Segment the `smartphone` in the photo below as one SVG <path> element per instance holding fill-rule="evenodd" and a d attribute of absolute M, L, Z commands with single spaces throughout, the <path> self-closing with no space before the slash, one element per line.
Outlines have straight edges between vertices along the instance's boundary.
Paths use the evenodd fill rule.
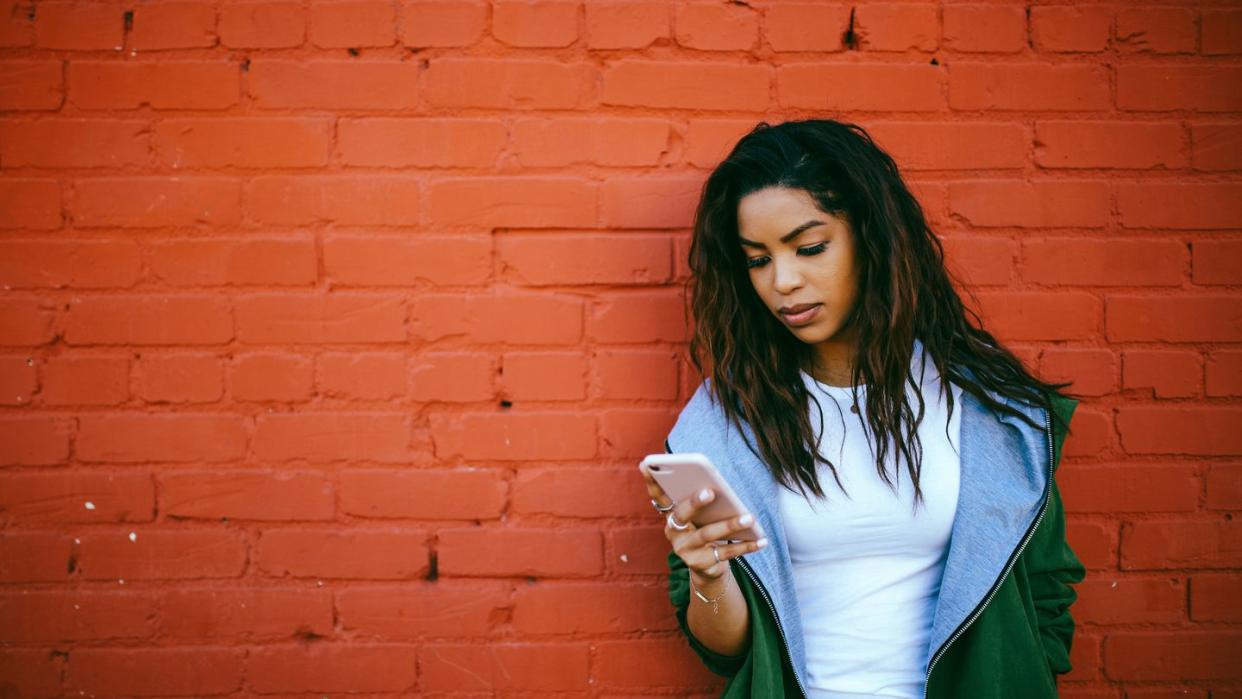
<path fill-rule="evenodd" d="M 684 453 L 664 453 L 647 455 L 640 464 L 640 469 L 650 474 L 673 501 L 680 502 L 691 498 L 706 487 L 714 492 L 716 498 L 697 512 L 691 521 L 698 527 L 741 515 L 748 511 L 706 455 L 699 453 Z M 732 538 L 716 542 L 727 543 L 733 541 L 755 541 L 765 536 L 757 518 L 749 527 L 733 534 Z"/>

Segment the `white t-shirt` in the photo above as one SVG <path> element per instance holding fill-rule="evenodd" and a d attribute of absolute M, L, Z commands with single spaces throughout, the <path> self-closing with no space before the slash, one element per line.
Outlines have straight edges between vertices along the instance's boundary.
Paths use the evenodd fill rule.
<path fill-rule="evenodd" d="M 918 430 L 923 452 L 919 484 L 925 500 L 913 511 L 913 489 L 904 459 L 894 475 L 895 456 L 890 448 L 887 471 L 897 487 L 896 493 L 877 474 L 874 454 L 863 433 L 866 411 L 864 386 L 859 389 L 859 413 L 852 413 L 850 389 L 822 384 L 803 371 L 803 379 L 824 410 L 821 454 L 834 464 L 849 497 L 838 487 L 827 467 L 819 464 L 818 475 L 826 496 L 823 500 L 780 488 L 779 507 L 792 558 L 794 581 L 805 638 L 810 699 L 853 699 L 857 697 L 922 697 L 927 659 L 927 646 L 958 496 L 960 469 L 960 387 L 950 383 L 956 401 L 946 437 L 947 404 L 939 392 L 939 375 L 916 342 L 913 362 L 915 379 L 920 379 L 926 412 Z M 819 412 L 812 401 L 809 407 L 812 426 L 819 434 Z M 912 410 L 918 412 L 917 399 L 907 384 Z"/>

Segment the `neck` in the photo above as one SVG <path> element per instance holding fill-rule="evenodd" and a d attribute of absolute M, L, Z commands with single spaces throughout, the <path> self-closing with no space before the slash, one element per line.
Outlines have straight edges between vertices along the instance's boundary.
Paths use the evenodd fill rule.
<path fill-rule="evenodd" d="M 852 385 L 852 372 L 857 356 L 857 346 L 853 332 L 845 331 L 816 345 L 811 357 L 812 366 L 810 372 L 815 379 L 828 385 L 848 387 Z"/>

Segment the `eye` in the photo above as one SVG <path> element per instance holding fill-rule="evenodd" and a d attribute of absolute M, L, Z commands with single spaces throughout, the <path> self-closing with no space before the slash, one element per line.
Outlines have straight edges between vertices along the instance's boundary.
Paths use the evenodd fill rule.
<path fill-rule="evenodd" d="M 755 258 L 748 258 L 746 263 L 747 269 L 755 269 L 763 266 L 767 263 L 768 259 L 767 257 L 757 257 Z"/>
<path fill-rule="evenodd" d="M 798 249 L 798 254 L 805 256 L 812 256 L 820 254 L 825 250 L 827 244 L 825 241 L 817 244 L 801 248 Z"/>

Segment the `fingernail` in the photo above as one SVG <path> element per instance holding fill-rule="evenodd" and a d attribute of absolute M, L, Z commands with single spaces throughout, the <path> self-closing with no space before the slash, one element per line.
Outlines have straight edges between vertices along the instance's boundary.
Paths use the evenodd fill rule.
<path fill-rule="evenodd" d="M 743 526 L 751 524 L 753 521 L 753 517 L 750 513 L 742 515 L 739 519 L 739 524 L 743 525 Z"/>
<path fill-rule="evenodd" d="M 704 489 L 699 492 L 699 496 L 700 500 L 705 502 L 710 500 L 712 496 L 712 492 L 708 489 Z"/>
<path fill-rule="evenodd" d="M 761 548 L 767 546 L 768 542 L 769 541 L 765 538 L 761 538 L 756 542 L 758 547 Z"/>

